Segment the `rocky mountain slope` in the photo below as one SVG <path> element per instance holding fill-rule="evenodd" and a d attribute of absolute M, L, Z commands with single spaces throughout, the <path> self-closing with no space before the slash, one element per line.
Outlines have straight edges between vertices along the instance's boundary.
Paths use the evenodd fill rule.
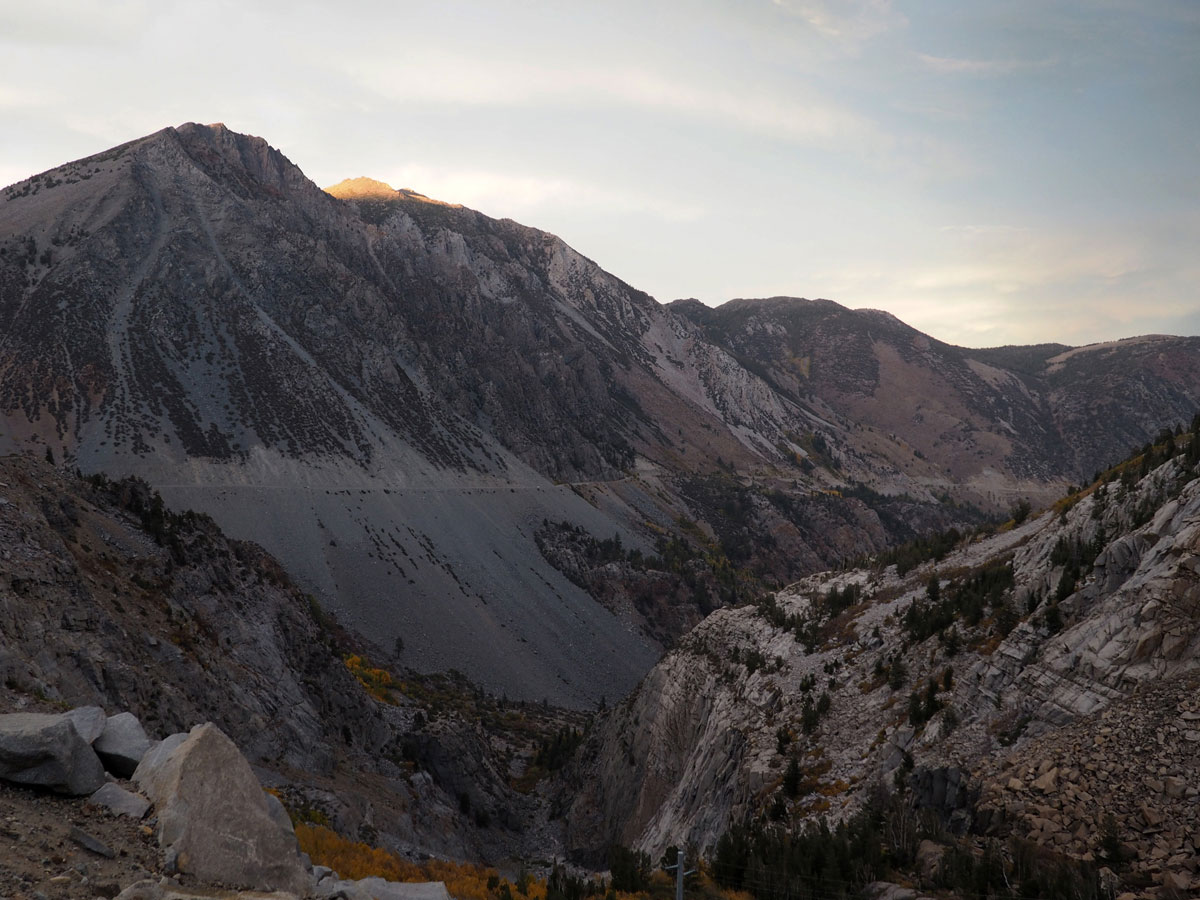
<path fill-rule="evenodd" d="M 145 477 L 173 507 L 204 510 L 232 535 L 260 542 L 348 625 L 404 652 L 404 663 L 428 671 L 458 668 L 494 693 L 586 706 L 629 689 L 662 651 L 709 609 L 930 530 L 977 522 L 976 504 L 1005 509 L 1019 496 L 1045 497 L 1087 468 L 1079 423 L 1103 410 L 1119 441 L 1144 440 L 1197 394 L 1192 345 L 1168 341 L 1098 350 L 998 351 L 967 357 L 878 314 L 852 313 L 828 303 L 813 321 L 800 302 L 740 301 L 710 315 L 689 306 L 663 307 L 547 233 L 359 178 L 322 192 L 265 140 L 188 123 L 41 174 L 0 193 L 0 449 L 45 452 L 85 471 Z M 576 571 L 557 537 L 563 524 L 642 555 Z M 1109 401 L 1138 388 L 1134 413 Z"/>
<path fill-rule="evenodd" d="M 774 298 L 765 300 L 733 300 L 713 310 L 696 301 L 676 301 L 670 307 L 701 325 L 705 333 L 783 394 L 799 400 L 815 396 L 847 420 L 886 432 L 938 467 L 950 483 L 988 492 L 989 474 L 1002 472 L 1041 483 L 1065 478 L 1078 484 L 1168 423 L 1187 418 L 1200 402 L 1200 338 L 1150 336 L 1077 348 L 1054 344 L 974 350 L 945 344 L 878 310 L 848 310 L 830 301 Z"/>
<path fill-rule="evenodd" d="M 1200 428 L 1197 416 L 1190 436 L 1173 436 L 1041 514 L 983 536 L 926 541 L 872 567 L 810 577 L 756 606 L 718 610 L 697 627 L 592 734 L 565 797 L 568 843 L 584 858 L 616 840 L 657 853 L 670 843 L 712 848 L 729 826 L 760 814 L 795 823 L 823 813 L 839 819 L 858 807 L 875 784 L 911 784 L 963 816 L 958 825 L 988 833 L 1001 828 L 1083 858 L 1109 860 L 1111 846 L 1120 846 L 1129 883 L 1196 886 L 1194 765 L 1200 732 Z M 971 774 L 982 797 L 976 805 L 965 788 Z"/>
<path fill-rule="evenodd" d="M 345 632 L 259 546 L 229 539 L 203 514 L 173 514 L 142 482 L 75 478 L 27 457 L 0 457 L 0 712 L 49 711 L 88 705 L 133 712 L 156 740 L 208 720 L 226 732 L 288 804 L 346 832 L 409 853 L 504 858 L 539 840 L 538 750 L 561 730 L 584 724 L 568 714 L 488 700 L 468 685 L 408 676 L 381 649 Z M 397 672 L 395 681 L 365 653 Z"/>

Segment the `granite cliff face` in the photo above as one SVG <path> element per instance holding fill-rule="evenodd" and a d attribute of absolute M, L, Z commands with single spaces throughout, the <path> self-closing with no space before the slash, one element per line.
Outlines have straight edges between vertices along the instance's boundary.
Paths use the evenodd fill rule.
<path fill-rule="evenodd" d="M 1188 452 L 1167 459 L 1162 446 L 1042 514 L 987 537 L 948 542 L 939 559 L 934 549 L 889 565 L 811 577 L 778 593 L 770 603 L 717 611 L 694 630 L 591 735 L 569 788 L 568 843 L 583 859 L 615 840 L 657 853 L 672 843 L 711 848 L 729 826 L 771 808 L 783 819 L 848 814 L 880 781 L 890 786 L 916 766 L 918 788 L 940 769 L 940 797 L 947 796 L 946 766 L 964 786 L 971 772 L 984 794 L 974 812 L 976 829 L 1013 828 L 1034 841 L 1090 859 L 1100 857 L 1106 811 L 1117 810 L 1118 837 L 1133 854 L 1132 872 L 1188 887 L 1194 812 L 1192 776 L 1200 723 L 1200 484 L 1196 435 Z M 1131 764 L 1126 740 L 1148 753 L 1152 793 L 1142 798 L 1140 764 Z M 1142 732 L 1142 720 L 1162 724 Z"/>
<path fill-rule="evenodd" d="M 711 608 L 927 531 L 979 520 L 974 505 L 1006 510 L 1017 497 L 1047 498 L 1088 467 L 1079 423 L 1102 410 L 1121 449 L 1146 439 L 1196 397 L 1196 355 L 1185 341 L 1152 342 L 1109 349 L 1038 348 L 970 353 L 941 345 L 886 316 L 797 301 L 739 301 L 715 311 L 660 305 L 547 233 L 359 178 L 322 192 L 265 140 L 188 123 L 41 174 L 0 193 L 0 449 L 45 453 L 85 471 L 145 477 L 173 507 L 206 511 L 231 535 L 260 542 L 349 626 L 404 651 L 404 663 L 428 671 L 457 668 L 497 694 L 585 705 L 626 692 L 674 640 Z M 637 564 L 572 574 L 560 570 L 564 554 L 537 536 L 561 523 L 666 562 L 665 570 Z M 1137 411 L 1125 414 L 1110 398 L 1138 388 Z M 736 569 L 754 584 L 733 584 L 723 573 Z"/>

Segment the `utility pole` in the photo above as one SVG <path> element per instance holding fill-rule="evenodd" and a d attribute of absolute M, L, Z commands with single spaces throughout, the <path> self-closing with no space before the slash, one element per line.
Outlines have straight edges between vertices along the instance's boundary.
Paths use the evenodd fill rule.
<path fill-rule="evenodd" d="M 683 889 L 684 879 L 686 875 L 694 874 L 697 870 L 696 869 L 685 871 L 684 860 L 684 851 L 678 848 L 676 863 L 673 865 L 663 867 L 666 871 L 675 870 L 676 874 L 676 900 L 683 900 Z"/>

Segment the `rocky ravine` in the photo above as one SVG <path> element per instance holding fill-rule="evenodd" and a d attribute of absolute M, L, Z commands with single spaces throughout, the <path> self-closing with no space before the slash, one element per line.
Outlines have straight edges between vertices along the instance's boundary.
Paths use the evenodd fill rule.
<path fill-rule="evenodd" d="M 869 785 L 916 766 L 973 770 L 983 786 L 980 826 L 1003 821 L 1056 848 L 1100 859 L 1102 811 L 1117 813 L 1118 838 L 1132 850 L 1131 877 L 1187 885 L 1196 876 L 1189 834 L 1194 829 L 1197 685 L 1200 656 L 1200 484 L 1194 459 L 1181 454 L 1140 476 L 1136 463 L 1122 476 L 1004 532 L 965 544 L 900 576 L 894 566 L 812 577 L 779 593 L 773 604 L 717 611 L 691 633 L 596 730 L 577 771 L 566 818 L 569 845 L 584 856 L 618 840 L 658 853 L 672 842 L 709 848 L 730 824 L 781 802 L 791 816 L 842 815 L 855 808 Z M 799 789 L 789 798 L 781 785 L 792 758 L 799 764 Z"/>
<path fill-rule="evenodd" d="M 207 511 L 231 534 L 263 545 L 348 624 L 386 644 L 403 639 L 407 664 L 429 672 L 457 666 L 494 692 L 585 706 L 630 688 L 658 656 L 666 633 L 691 625 L 705 606 L 688 599 L 669 617 L 559 572 L 536 547 L 542 522 L 565 522 L 649 552 L 659 536 L 685 536 L 692 521 L 736 565 L 775 585 L 933 527 L 972 521 L 946 497 L 1006 508 L 1016 496 L 1044 496 L 1077 477 L 1084 458 L 1058 447 L 1111 396 L 1138 395 L 1137 411 L 1103 407 L 1121 441 L 1144 440 L 1197 398 L 1192 344 L 1168 341 L 1138 354 L 1123 346 L 1097 353 L 1056 350 L 1053 381 L 1024 381 L 1021 353 L 966 358 L 878 314 L 854 314 L 828 303 L 822 321 L 783 321 L 769 302 L 732 305 L 750 316 L 715 328 L 686 309 L 663 307 L 551 235 L 360 178 L 323 192 L 265 140 L 188 123 L 52 170 L 3 190 L 0 201 L 0 449 L 45 452 L 87 471 L 144 476 L 173 506 Z M 1108 367 L 1086 395 L 1074 389 L 1079 362 L 1103 357 Z M 931 397 L 920 410 L 904 398 Z"/>

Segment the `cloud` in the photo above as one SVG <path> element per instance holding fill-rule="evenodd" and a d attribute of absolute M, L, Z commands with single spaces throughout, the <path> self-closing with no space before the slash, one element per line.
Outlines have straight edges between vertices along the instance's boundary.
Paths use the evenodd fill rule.
<path fill-rule="evenodd" d="M 854 44 L 870 39 L 884 32 L 907 25 L 907 19 L 893 7 L 891 0 L 771 0 L 775 6 L 804 21 L 825 38 L 845 43 Z"/>
<path fill-rule="evenodd" d="M 18 88 L 11 85 L 0 84 L 0 109 L 8 110 L 23 109 L 37 109 L 45 106 L 57 98 L 42 89 Z"/>
<path fill-rule="evenodd" d="M 987 60 L 960 58 L 941 57 L 918 53 L 917 57 L 928 69 L 941 74 L 992 75 L 1005 75 L 1017 72 L 1048 68 L 1058 64 L 1055 58 L 1035 59 L 999 59 Z"/>
<path fill-rule="evenodd" d="M 755 85 L 713 86 L 667 77 L 653 70 L 580 65 L 573 67 L 547 66 L 521 62 L 480 61 L 441 53 L 427 56 L 419 55 L 357 58 L 346 61 L 346 70 L 360 85 L 393 102 L 512 107 L 565 106 L 598 108 L 613 106 L 662 111 L 797 144 L 833 147 L 865 153 L 886 153 L 894 147 L 894 139 L 870 119 L 799 88 L 789 95 Z"/>
<path fill-rule="evenodd" d="M 39 0 L 35 3 L 11 3 L 0 5 L 0 43 L 73 46 L 100 46 L 114 43 L 133 44 L 143 34 L 150 18 L 150 5 L 144 0 Z"/>
<path fill-rule="evenodd" d="M 562 177 L 520 174 L 472 169 L 455 169 L 416 165 L 408 165 L 389 172 L 388 179 L 391 184 L 412 189 L 431 197 L 510 217 L 527 215 L 552 207 L 622 215 L 642 213 L 670 222 L 687 222 L 701 218 L 706 211 L 700 206 L 618 188 L 593 184 Z"/>
<path fill-rule="evenodd" d="M 1143 247 L 1121 235 L 1058 233 L 1029 228 L 1000 225 L 966 225 L 940 228 L 947 241 L 945 249 L 955 261 L 908 271 L 906 285 L 916 291 L 985 291 L 994 296 L 1016 296 L 1047 287 L 1090 284 L 1092 291 L 1134 277 L 1145 271 L 1149 264 Z"/>
<path fill-rule="evenodd" d="M 969 346 L 1056 341 L 1076 345 L 1152 332 L 1200 333 L 1193 285 L 1200 282 L 1200 264 L 1179 269 L 1176 250 L 1151 228 L 1063 229 L 984 223 L 948 226 L 934 231 L 934 242 L 924 242 L 923 261 L 914 263 L 897 256 L 864 260 L 851 271 L 842 265 L 807 274 L 810 295 L 820 294 L 855 307 L 883 308 L 938 339 Z"/>

